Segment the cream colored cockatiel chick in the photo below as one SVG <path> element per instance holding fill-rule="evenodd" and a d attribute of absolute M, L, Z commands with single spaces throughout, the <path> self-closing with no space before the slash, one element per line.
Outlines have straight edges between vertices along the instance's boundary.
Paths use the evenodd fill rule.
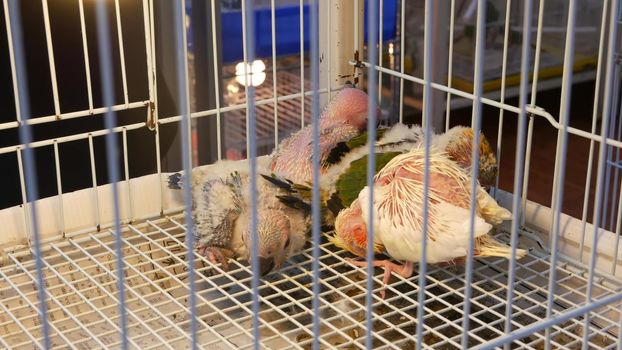
<path fill-rule="evenodd" d="M 375 176 L 373 211 L 374 215 L 374 241 L 375 253 L 383 253 L 397 260 L 405 261 L 403 267 L 386 260 L 374 261 L 374 266 L 381 266 L 385 268 L 384 283 L 388 282 L 392 270 L 406 278 L 412 275 L 414 262 L 420 261 L 422 248 L 423 232 L 424 163 L 425 151 L 421 146 L 409 152 L 395 157 Z M 465 257 L 469 246 L 471 186 L 470 175 L 444 152 L 433 146 L 430 150 L 429 167 L 429 195 L 426 262 L 434 264 L 453 261 Z M 474 227 L 475 246 L 474 255 L 478 257 L 511 257 L 510 248 L 488 235 L 493 226 L 511 218 L 511 212 L 500 206 L 478 183 Z M 369 218 L 369 189 L 366 185 L 359 194 L 358 198 L 347 208 L 340 212 L 335 221 L 335 236 L 330 238 L 335 245 L 364 258 L 367 251 L 367 234 Z M 519 249 L 517 253 L 518 259 L 526 254 L 525 250 Z M 351 261 L 354 265 L 367 266 L 367 262 Z"/>
<path fill-rule="evenodd" d="M 242 161 L 220 161 L 210 168 L 215 169 L 215 173 L 208 173 L 204 171 L 193 171 L 192 183 L 193 205 L 193 216 L 195 227 L 195 235 L 198 252 L 214 263 L 221 263 L 224 271 L 228 269 L 228 258 L 240 258 L 251 262 L 251 222 L 252 208 L 250 176 L 248 160 Z M 257 180 L 257 221 L 258 253 L 261 274 L 265 275 L 274 269 L 280 268 L 287 258 L 301 250 L 305 243 L 311 220 L 308 210 L 297 210 L 285 206 L 276 196 L 283 194 L 278 187 L 266 181 Z M 180 172 L 169 177 L 169 187 L 175 189 L 183 188 Z M 258 162 L 258 172 L 265 172 L 265 162 Z"/>

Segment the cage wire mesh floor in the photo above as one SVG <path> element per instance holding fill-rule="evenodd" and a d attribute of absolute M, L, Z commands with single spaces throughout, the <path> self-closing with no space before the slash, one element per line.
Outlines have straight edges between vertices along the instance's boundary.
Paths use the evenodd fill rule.
<path fill-rule="evenodd" d="M 128 329 L 131 347 L 140 349 L 189 347 L 188 289 L 182 212 L 123 227 Z M 83 349 L 120 346 L 115 257 L 113 231 L 104 231 L 68 238 L 47 245 L 44 250 L 44 272 L 53 348 L 73 347 Z M 251 276 L 249 267 L 234 261 L 228 273 L 210 273 L 219 270 L 200 257 L 196 259 L 199 347 L 207 349 L 252 348 Z M 310 241 L 306 249 L 291 259 L 283 269 L 266 277 L 260 285 L 262 347 L 275 349 L 310 348 L 312 336 L 312 254 Z M 321 244 L 321 348 L 363 349 L 365 345 L 365 270 L 353 267 L 346 262 L 348 254 L 323 240 Z M 5 253 L 5 264 L 0 270 L 0 346 L 24 350 L 42 342 L 38 312 L 35 261 L 29 249 Z M 426 346 L 441 349 L 459 348 L 462 331 L 464 291 L 464 267 L 430 265 L 426 280 L 425 327 L 424 341 Z M 410 349 L 415 347 L 418 280 L 417 273 L 409 279 L 393 276 L 384 301 L 379 300 L 381 271 L 377 270 L 375 278 L 373 336 L 374 348 Z M 502 335 L 505 317 L 508 262 L 502 259 L 477 259 L 474 268 L 470 330 L 470 345 L 479 344 Z M 518 262 L 512 321 L 517 329 L 545 318 L 549 268 L 548 253 L 536 248 Z M 561 261 L 557 268 L 557 288 L 554 313 L 560 313 L 585 301 L 587 275 L 584 269 L 568 261 Z M 618 305 L 608 305 L 592 314 L 589 348 L 608 349 L 617 347 Z M 579 348 L 582 343 L 583 319 L 576 318 L 552 328 L 552 345 L 556 348 Z M 592 291 L 595 300 L 620 292 L 622 284 L 602 277 Z M 516 348 L 543 349 L 544 331 L 514 342 Z M 508 234 L 501 231 L 499 238 L 507 240 Z"/>

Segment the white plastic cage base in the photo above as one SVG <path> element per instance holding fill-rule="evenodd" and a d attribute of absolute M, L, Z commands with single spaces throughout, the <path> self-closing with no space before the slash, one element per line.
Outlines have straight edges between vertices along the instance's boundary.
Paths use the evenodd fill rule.
<path fill-rule="evenodd" d="M 128 330 L 130 347 L 142 349 L 161 348 L 189 348 L 188 289 L 184 237 L 183 214 L 177 214 L 123 227 Z M 113 232 L 104 231 L 61 240 L 44 247 L 44 269 L 51 340 L 54 348 L 119 348 L 120 342 Z M 252 347 L 251 277 L 248 266 L 232 261 L 229 273 L 208 274 L 216 268 L 197 256 L 197 307 L 199 347 L 206 349 L 244 349 Z M 279 272 L 270 274 L 260 285 L 262 347 L 276 349 L 311 348 L 312 257 L 310 241 L 307 248 L 295 257 Z M 348 264 L 345 259 L 351 255 L 323 241 L 321 248 L 321 348 L 365 349 L 365 270 Z M 29 249 L 6 253 L 10 263 L 0 268 L 0 346 L 25 350 L 43 342 L 38 314 L 35 261 Z M 428 348 L 459 349 L 462 332 L 464 289 L 464 267 L 430 265 L 426 286 L 424 342 Z M 418 280 L 417 272 L 409 279 L 393 276 L 384 301 L 379 298 L 381 271 L 377 270 L 374 298 L 374 348 L 410 349 L 415 347 Z M 508 262 L 503 259 L 479 259 L 475 262 L 470 321 L 470 346 L 480 344 L 504 334 Z M 550 255 L 538 248 L 532 248 L 526 257 L 518 261 L 512 322 L 518 328 L 535 323 L 545 318 Z M 556 314 L 583 304 L 587 285 L 587 271 L 572 262 L 561 260 L 557 269 Z M 589 348 L 608 349 L 616 348 L 620 304 L 610 304 L 592 313 Z M 582 344 L 583 318 L 575 318 L 552 328 L 551 336 L 553 348 L 578 348 Z M 620 281 L 599 277 L 593 291 L 593 301 L 619 292 L 622 288 Z M 545 336 L 543 331 L 514 342 L 514 348 L 543 349 Z M 533 241 L 523 231 L 522 244 L 533 245 Z M 498 238 L 507 240 L 508 234 L 502 231 Z"/>

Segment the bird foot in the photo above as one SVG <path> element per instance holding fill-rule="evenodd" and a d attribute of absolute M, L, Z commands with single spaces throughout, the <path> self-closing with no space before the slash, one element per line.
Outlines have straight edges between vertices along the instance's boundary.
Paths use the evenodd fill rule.
<path fill-rule="evenodd" d="M 211 263 L 216 264 L 220 263 L 224 271 L 228 271 L 229 263 L 228 265 L 228 260 L 234 256 L 234 254 L 231 250 L 219 247 L 198 247 L 198 253 L 203 256 L 207 258 Z"/>
<path fill-rule="evenodd" d="M 373 266 L 380 267 L 384 268 L 383 283 L 385 287 L 387 285 L 391 276 L 391 272 L 395 272 L 404 278 L 408 278 L 412 276 L 414 269 L 414 264 L 411 262 L 406 262 L 402 265 L 397 264 L 392 262 L 388 260 L 374 260 Z M 356 266 L 363 267 L 367 267 L 369 263 L 366 261 L 362 261 L 354 260 L 349 258 L 345 260 L 351 264 Z M 386 294 L 386 290 L 383 288 L 380 292 L 381 299 L 385 299 Z"/>
<path fill-rule="evenodd" d="M 466 258 L 464 257 L 459 257 L 461 258 L 456 258 L 451 260 L 439 263 L 438 265 L 442 267 L 450 267 L 460 265 L 464 265 L 466 262 Z"/>

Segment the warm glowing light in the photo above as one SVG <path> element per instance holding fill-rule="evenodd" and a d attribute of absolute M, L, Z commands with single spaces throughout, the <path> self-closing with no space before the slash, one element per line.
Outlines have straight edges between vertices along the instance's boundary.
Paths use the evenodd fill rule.
<path fill-rule="evenodd" d="M 249 64 L 247 62 L 246 71 L 246 77 L 245 75 L 244 62 L 237 63 L 235 70 L 236 77 L 236 81 L 240 84 L 248 86 L 253 86 L 255 87 L 261 85 L 265 81 L 266 75 L 265 71 L 266 67 L 264 62 L 261 60 L 256 60 Z"/>

